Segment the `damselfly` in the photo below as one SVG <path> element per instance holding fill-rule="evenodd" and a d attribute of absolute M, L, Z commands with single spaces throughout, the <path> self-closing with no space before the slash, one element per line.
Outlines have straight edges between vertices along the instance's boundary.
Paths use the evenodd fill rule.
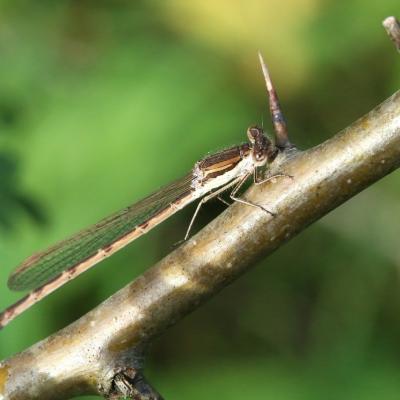
<path fill-rule="evenodd" d="M 276 134 L 275 143 L 268 139 L 261 128 L 254 126 L 247 129 L 248 142 L 222 151 L 198 161 L 189 174 L 132 205 L 44 251 L 34 254 L 23 262 L 11 275 L 8 282 L 9 288 L 13 290 L 32 290 L 29 294 L 18 302 L 12 305 L 0 314 L 0 329 L 28 308 L 64 284 L 142 235 L 196 199 L 201 199 L 191 220 L 184 239 L 187 239 L 196 216 L 202 204 L 213 197 L 218 197 L 224 191 L 232 187 L 230 198 L 234 201 L 262 209 L 270 215 L 275 215 L 262 206 L 237 197 L 238 190 L 250 176 L 254 175 L 254 182 L 258 184 L 264 182 L 259 176 L 259 169 L 263 168 L 273 161 L 279 151 L 290 145 L 288 138 L 286 124 L 283 117 L 276 92 L 273 86 L 267 69 L 260 53 L 259 55 L 268 94 L 272 119 Z"/>

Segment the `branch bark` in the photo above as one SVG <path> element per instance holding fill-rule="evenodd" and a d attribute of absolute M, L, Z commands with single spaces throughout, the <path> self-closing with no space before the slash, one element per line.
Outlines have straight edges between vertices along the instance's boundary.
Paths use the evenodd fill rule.
<path fill-rule="evenodd" d="M 129 392 L 131 387 L 138 399 L 161 398 L 142 379 L 143 355 L 147 344 L 169 326 L 178 321 L 243 273 L 259 258 L 265 257 L 316 220 L 390 172 L 400 166 L 400 92 L 397 92 L 371 112 L 331 139 L 307 151 L 289 150 L 278 156 L 271 167 L 271 173 L 283 173 L 292 175 L 293 179 L 280 177 L 263 185 L 251 187 L 245 196 L 254 203 L 266 205 L 278 215 L 272 217 L 255 208 L 234 204 L 199 233 L 128 285 L 76 322 L 0 364 L 0 399 L 66 399 L 79 394 L 99 394 L 108 398 L 121 392 L 121 385 Z"/>

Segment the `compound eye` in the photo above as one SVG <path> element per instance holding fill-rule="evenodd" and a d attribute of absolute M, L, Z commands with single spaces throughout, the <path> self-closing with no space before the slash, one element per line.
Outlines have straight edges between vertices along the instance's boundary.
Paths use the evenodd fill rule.
<path fill-rule="evenodd" d="M 256 140 L 262 133 L 262 132 L 261 128 L 254 126 L 250 127 L 249 127 L 247 131 L 247 135 L 251 143 L 254 144 Z"/>
<path fill-rule="evenodd" d="M 262 161 L 264 158 L 264 154 L 262 153 L 256 153 L 255 155 L 256 161 Z"/>

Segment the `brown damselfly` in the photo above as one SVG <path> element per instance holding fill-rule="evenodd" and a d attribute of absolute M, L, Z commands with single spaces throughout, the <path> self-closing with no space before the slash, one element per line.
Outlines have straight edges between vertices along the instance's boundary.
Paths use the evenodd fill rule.
<path fill-rule="evenodd" d="M 232 188 L 230 198 L 234 201 L 258 208 L 273 216 L 273 213 L 262 206 L 237 197 L 238 190 L 250 176 L 254 176 L 254 182 L 258 184 L 266 181 L 260 178 L 259 171 L 273 161 L 279 151 L 290 145 L 287 134 L 286 124 L 279 106 L 279 102 L 267 69 L 261 55 L 259 55 L 266 84 L 272 118 L 276 134 L 275 144 L 265 136 L 263 130 L 256 126 L 248 128 L 247 133 L 249 142 L 223 150 L 213 155 L 208 156 L 197 162 L 191 172 L 184 177 L 162 188 L 153 194 L 122 210 L 104 219 L 98 223 L 47 249 L 33 255 L 20 264 L 11 275 L 8 282 L 9 288 L 13 290 L 32 290 L 29 294 L 0 314 L 0 329 L 31 306 L 64 284 L 144 234 L 179 210 L 196 200 L 201 199 L 191 220 L 184 239 L 187 239 L 196 216 L 202 204 L 213 197 L 217 197 L 228 188 Z"/>

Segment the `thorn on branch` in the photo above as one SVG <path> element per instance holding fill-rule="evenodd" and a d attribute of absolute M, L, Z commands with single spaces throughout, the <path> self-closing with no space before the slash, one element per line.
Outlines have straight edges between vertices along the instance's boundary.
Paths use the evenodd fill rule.
<path fill-rule="evenodd" d="M 396 47 L 396 48 L 400 53 L 400 22 L 394 16 L 390 16 L 385 19 L 382 23 L 389 36 L 394 43 Z"/>
<path fill-rule="evenodd" d="M 258 53 L 260 63 L 264 77 L 265 82 L 266 86 L 267 94 L 269 101 L 269 106 L 272 120 L 275 132 L 276 140 L 276 146 L 281 149 L 291 148 L 294 147 L 289 141 L 288 130 L 286 122 L 280 105 L 278 96 L 275 88 L 273 84 L 267 67 L 262 56 L 261 52 Z"/>

